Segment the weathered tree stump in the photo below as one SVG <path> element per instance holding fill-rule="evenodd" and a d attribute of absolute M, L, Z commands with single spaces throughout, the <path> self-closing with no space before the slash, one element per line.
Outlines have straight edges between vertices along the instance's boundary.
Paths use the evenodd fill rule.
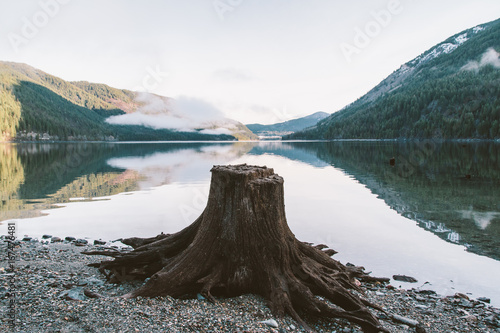
<path fill-rule="evenodd" d="M 346 267 L 329 256 L 334 250 L 322 250 L 327 246 L 321 245 L 314 247 L 307 243 L 298 241 L 287 225 L 284 204 L 283 178 L 275 174 L 272 168 L 242 165 L 229 166 L 214 166 L 207 206 L 199 218 L 180 232 L 169 235 L 162 234 L 148 239 L 133 238 L 122 241 L 131 245 L 135 250 L 128 252 L 86 252 L 86 254 L 106 254 L 115 259 L 91 265 L 99 268 L 113 282 L 134 278 L 143 279 L 151 277 L 143 286 L 123 297 L 129 298 L 139 296 L 152 297 L 166 295 L 177 297 L 199 293 L 211 301 L 215 301 L 213 294 L 234 295 L 249 293 L 259 294 L 266 299 L 271 310 L 278 315 L 289 314 L 303 326 L 308 327 L 300 316 L 344 318 L 361 326 L 364 332 L 386 331 L 366 306 L 370 304 L 353 294 L 348 289 L 359 290 L 353 278 L 364 276 L 363 270 L 357 267 Z"/>

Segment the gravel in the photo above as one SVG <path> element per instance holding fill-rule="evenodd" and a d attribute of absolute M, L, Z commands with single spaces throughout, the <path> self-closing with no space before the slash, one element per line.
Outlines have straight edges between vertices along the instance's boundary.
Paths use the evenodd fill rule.
<path fill-rule="evenodd" d="M 298 323 L 289 317 L 277 317 L 272 314 L 262 297 L 255 295 L 246 295 L 230 298 L 218 298 L 218 302 L 213 304 L 199 296 L 192 299 L 176 299 L 168 297 L 125 299 L 118 297 L 140 286 L 141 282 L 118 284 L 108 283 L 103 275 L 87 264 L 110 258 L 83 255 L 79 252 L 98 248 L 92 245 L 74 240 L 44 244 L 35 240 L 18 241 L 14 250 L 18 259 L 14 265 L 15 269 L 12 277 L 7 261 L 7 245 L 2 241 L 0 252 L 2 259 L 0 267 L 0 332 L 205 332 L 306 332 Z M 365 298 L 383 308 L 386 312 L 372 310 L 390 332 L 500 332 L 500 310 L 489 306 L 486 299 L 474 300 L 461 293 L 451 297 L 443 297 L 428 290 L 404 290 L 378 283 L 361 285 Z M 361 332 L 360 328 L 346 321 L 333 319 L 326 321 L 310 321 L 312 327 L 318 332 Z M 15 328 L 8 320 L 7 311 L 12 308 L 13 303 L 15 307 Z M 11 297 L 11 287 L 11 278 L 15 284 L 15 298 Z"/>

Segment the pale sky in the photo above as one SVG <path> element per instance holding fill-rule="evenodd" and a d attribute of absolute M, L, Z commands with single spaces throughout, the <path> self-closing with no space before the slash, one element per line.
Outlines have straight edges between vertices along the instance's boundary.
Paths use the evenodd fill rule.
<path fill-rule="evenodd" d="M 500 18 L 500 1 L 494 0 L 280 0 L 0 0 L 0 60 L 25 63 L 69 81 L 83 80 L 107 84 L 113 87 L 147 91 L 175 98 L 181 97 L 199 99 L 222 111 L 227 117 L 246 123 L 273 123 L 321 111 L 334 112 L 357 99 L 402 65 L 441 41 L 465 29 Z"/>

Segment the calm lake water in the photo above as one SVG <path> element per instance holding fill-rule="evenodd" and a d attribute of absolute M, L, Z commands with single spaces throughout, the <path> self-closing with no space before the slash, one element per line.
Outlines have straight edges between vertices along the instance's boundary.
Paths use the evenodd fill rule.
<path fill-rule="evenodd" d="M 439 143 L 427 141 L 416 143 L 375 142 L 271 142 L 249 143 L 164 143 L 0 144 L 0 233 L 7 234 L 7 221 L 17 221 L 18 238 L 27 235 L 39 238 L 44 234 L 108 240 L 134 236 L 151 237 L 161 232 L 172 233 L 184 228 L 196 219 L 206 204 L 212 166 L 218 164 L 249 164 L 270 166 L 285 179 L 285 201 L 288 224 L 299 240 L 326 244 L 339 252 L 333 257 L 344 263 L 349 262 L 363 266 L 375 276 L 409 275 L 419 279 L 416 285 L 392 281 L 397 286 L 433 289 L 445 295 L 469 291 L 473 297 L 490 296 L 494 305 L 500 306 L 500 291 L 498 284 L 500 269 L 500 145 L 492 143 Z M 395 165 L 391 167 L 389 160 L 394 157 Z"/>

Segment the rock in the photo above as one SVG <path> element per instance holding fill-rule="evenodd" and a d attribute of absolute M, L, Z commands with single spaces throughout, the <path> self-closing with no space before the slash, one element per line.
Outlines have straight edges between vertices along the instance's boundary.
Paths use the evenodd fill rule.
<path fill-rule="evenodd" d="M 454 297 L 456 298 L 460 298 L 464 299 L 469 300 L 469 297 L 466 295 L 462 293 L 455 293 Z"/>
<path fill-rule="evenodd" d="M 26 237 L 23 237 L 22 241 L 28 242 L 32 241 L 32 237 L 24 236 Z"/>
<path fill-rule="evenodd" d="M 106 243 L 106 241 L 98 240 L 94 240 L 94 245 L 105 245 Z"/>
<path fill-rule="evenodd" d="M 42 237 L 42 239 L 48 239 L 52 238 L 52 235 L 50 235 L 44 234 Z"/>
<path fill-rule="evenodd" d="M 474 307 L 473 303 L 465 299 L 462 299 L 460 303 L 457 305 L 467 308 L 472 308 Z"/>
<path fill-rule="evenodd" d="M 496 315 L 492 315 L 487 317 L 483 320 L 489 325 L 495 327 L 500 327 L 500 323 Z"/>
<path fill-rule="evenodd" d="M 71 242 L 76 240 L 76 238 L 75 237 L 67 236 L 66 238 L 65 236 L 65 241 Z"/>
<path fill-rule="evenodd" d="M 86 244 L 84 245 L 88 244 L 88 241 L 84 239 L 78 239 L 75 241 L 75 243 Z"/>
<path fill-rule="evenodd" d="M 484 297 L 481 297 L 477 298 L 477 300 L 485 303 L 489 303 L 491 302 L 490 298 Z"/>
<path fill-rule="evenodd" d="M 206 298 L 202 295 L 199 293 L 197 295 L 197 299 L 201 301 L 204 300 L 206 300 Z"/>
<path fill-rule="evenodd" d="M 426 333 L 426 331 L 423 325 L 421 324 L 420 324 L 416 326 L 416 331 L 414 332 L 419 333 Z"/>
<path fill-rule="evenodd" d="M 86 299 L 86 297 L 84 293 L 83 288 L 79 287 L 75 287 L 71 289 L 63 292 L 60 296 L 60 297 L 70 300 L 82 301 Z"/>
<path fill-rule="evenodd" d="M 271 319 L 267 320 L 260 322 L 270 327 L 277 328 L 278 328 L 279 325 L 278 324 L 275 319 Z"/>
<path fill-rule="evenodd" d="M 62 239 L 59 237 L 58 237 L 55 236 L 51 238 L 51 242 L 54 243 L 58 242 L 62 242 Z"/>
<path fill-rule="evenodd" d="M 416 292 L 420 294 L 429 295 L 436 295 L 437 293 L 435 291 L 431 290 L 417 290 Z"/>
<path fill-rule="evenodd" d="M 407 325 L 411 327 L 417 327 L 419 324 L 419 322 L 415 320 L 398 315 L 395 314 L 391 315 L 391 316 L 394 321 Z"/>
<path fill-rule="evenodd" d="M 94 277 L 90 277 L 84 280 L 83 279 L 83 284 L 94 286 L 100 286 L 104 285 L 104 281 L 101 280 Z"/>
<path fill-rule="evenodd" d="M 469 322 L 477 322 L 478 320 L 476 316 L 472 315 L 467 315 L 469 316 L 462 317 Z"/>
<path fill-rule="evenodd" d="M 399 281 L 413 283 L 415 283 L 419 281 L 413 277 L 404 275 L 393 275 L 393 279 Z"/>

